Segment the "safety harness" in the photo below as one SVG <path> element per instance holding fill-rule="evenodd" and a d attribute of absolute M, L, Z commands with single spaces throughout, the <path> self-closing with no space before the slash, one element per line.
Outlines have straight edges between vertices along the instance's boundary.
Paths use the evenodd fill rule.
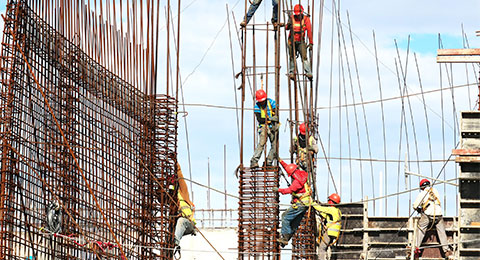
<path fill-rule="evenodd" d="M 302 17 L 301 21 L 297 21 L 292 15 L 292 25 L 293 29 L 294 37 L 293 36 L 295 42 L 300 42 L 304 39 L 305 35 L 305 17 L 302 16 Z"/>
<path fill-rule="evenodd" d="M 275 111 L 273 109 L 269 99 L 267 99 L 267 106 L 265 108 L 261 108 L 261 118 L 268 118 L 267 115 L 268 113 L 267 108 L 270 112 L 270 114 L 272 117 L 275 116 Z M 269 125 L 270 121 L 265 120 Z M 260 124 L 261 128 L 264 124 Z"/>

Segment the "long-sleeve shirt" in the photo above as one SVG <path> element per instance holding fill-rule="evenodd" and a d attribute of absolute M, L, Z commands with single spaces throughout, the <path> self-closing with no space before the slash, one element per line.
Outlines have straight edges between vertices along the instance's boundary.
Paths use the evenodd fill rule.
<path fill-rule="evenodd" d="M 279 189 L 279 191 L 283 194 L 290 194 L 292 193 L 301 194 L 306 192 L 305 188 L 305 184 L 307 181 L 308 173 L 302 170 L 297 169 L 292 175 L 293 180 L 291 184 L 288 188 Z M 280 162 L 284 169 L 285 169 L 287 165 L 284 161 L 280 161 Z"/>
<path fill-rule="evenodd" d="M 437 190 L 435 188 L 431 187 L 427 187 L 419 193 L 414 202 L 413 207 L 415 209 L 420 206 L 423 208 L 423 212 L 427 215 L 432 216 L 441 216 L 442 214 L 442 210 L 440 205 L 439 194 Z"/>
<path fill-rule="evenodd" d="M 341 212 L 338 208 L 331 206 L 319 206 L 321 205 L 315 203 L 313 206 L 320 214 L 323 218 L 327 220 L 327 234 L 330 236 L 338 237 L 341 227 Z"/>

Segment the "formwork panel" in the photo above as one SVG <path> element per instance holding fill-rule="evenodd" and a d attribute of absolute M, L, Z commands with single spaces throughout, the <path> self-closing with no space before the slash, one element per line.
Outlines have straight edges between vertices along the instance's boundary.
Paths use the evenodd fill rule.
<path fill-rule="evenodd" d="M 279 167 L 265 167 L 261 168 L 242 168 L 239 180 L 240 184 L 239 188 L 240 192 L 239 209 L 239 237 L 238 241 L 239 259 L 279 259 L 279 244 L 277 243 L 279 223 L 279 197 L 278 192 L 274 192 L 273 187 L 279 187 Z"/>
<path fill-rule="evenodd" d="M 173 221 L 171 217 L 175 211 L 175 198 L 160 187 L 167 187 L 167 180 L 175 175 L 176 119 L 176 101 L 167 97 L 149 98 L 95 62 L 78 48 L 36 15 L 28 6 L 26 1 L 9 1 L 5 22 L 1 63 L 0 105 L 3 116 L 9 120 L 0 120 L 1 141 L 0 259 L 25 259 L 30 256 L 40 259 L 171 259 L 171 249 L 161 256 L 153 256 L 152 247 L 172 248 L 173 243 Z M 53 215 L 60 219 L 54 226 L 48 217 Z M 163 113 L 161 107 L 165 107 L 170 113 Z"/>

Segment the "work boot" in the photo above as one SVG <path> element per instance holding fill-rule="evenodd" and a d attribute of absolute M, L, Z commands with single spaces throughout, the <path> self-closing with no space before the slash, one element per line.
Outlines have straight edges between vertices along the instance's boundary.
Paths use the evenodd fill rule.
<path fill-rule="evenodd" d="M 417 247 L 414 251 L 414 259 L 419 259 L 421 252 L 422 251 L 418 248 Z"/>
<path fill-rule="evenodd" d="M 295 74 L 293 73 L 289 73 L 288 75 L 291 80 L 295 80 Z"/>
<path fill-rule="evenodd" d="M 311 82 L 313 79 L 313 75 L 311 73 L 307 73 L 306 76 Z"/>
<path fill-rule="evenodd" d="M 288 242 L 292 236 L 292 234 L 281 234 L 281 237 L 277 239 L 278 242 L 283 249 L 288 243 Z"/>
<path fill-rule="evenodd" d="M 255 168 L 259 167 L 258 162 L 254 161 L 251 161 L 250 166 L 250 168 Z"/>
<path fill-rule="evenodd" d="M 247 24 L 248 23 L 244 20 L 240 23 L 240 27 L 242 28 L 246 26 Z"/>
<path fill-rule="evenodd" d="M 452 251 L 453 250 L 447 250 L 445 253 L 445 259 L 453 259 L 453 255 L 454 255 Z"/>
<path fill-rule="evenodd" d="M 174 258 L 176 259 L 180 259 L 181 257 L 181 251 L 180 251 L 181 249 L 179 245 L 176 245 L 174 248 Z"/>

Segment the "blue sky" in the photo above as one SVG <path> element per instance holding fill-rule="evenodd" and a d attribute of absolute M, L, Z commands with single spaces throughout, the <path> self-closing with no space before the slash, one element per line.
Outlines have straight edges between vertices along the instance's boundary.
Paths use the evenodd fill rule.
<path fill-rule="evenodd" d="M 471 0 L 458 2 L 443 0 L 434 3 L 410 0 L 398 2 L 376 0 L 364 1 L 340 1 L 340 15 L 346 47 L 338 47 L 337 23 L 332 23 L 332 3 L 327 0 L 325 5 L 319 69 L 319 108 L 320 123 L 319 135 L 330 158 L 347 157 L 361 158 L 383 159 L 404 161 L 406 155 L 415 161 L 418 149 L 419 160 L 428 160 L 430 156 L 427 127 L 430 131 L 433 160 L 447 158 L 458 137 L 455 126 L 454 102 L 456 112 L 472 109 L 476 96 L 476 87 L 457 88 L 453 91 L 435 92 L 424 96 L 425 107 L 421 95 L 410 98 L 411 114 L 407 102 L 407 134 L 403 125 L 402 141 L 400 146 L 401 99 L 396 99 L 383 102 L 387 137 L 387 154 L 383 152 L 383 129 L 380 102 L 344 109 L 325 109 L 330 105 L 360 103 L 360 84 L 364 101 L 378 100 L 380 96 L 372 33 L 375 32 L 383 99 L 400 96 L 395 61 L 397 57 L 394 39 L 398 43 L 402 66 L 408 72 L 406 82 L 409 93 L 421 93 L 413 52 L 417 57 L 423 91 L 474 83 L 476 79 L 470 64 L 468 76 L 464 65 L 453 65 L 454 79 L 448 79 L 446 71 L 441 72 L 435 61 L 439 33 L 445 48 L 463 48 L 462 26 L 471 47 L 480 46 L 475 34 L 478 29 L 478 1 Z M 204 104 L 235 107 L 234 83 L 238 87 L 240 83 L 231 76 L 241 70 L 240 49 L 235 31 L 243 15 L 244 1 L 232 0 L 190 0 L 181 2 L 184 9 L 182 16 L 180 66 L 185 104 Z M 234 110 L 187 105 L 188 117 L 179 119 L 179 160 L 186 176 L 207 185 L 209 161 L 212 187 L 223 190 L 224 180 L 224 145 L 227 147 L 226 161 L 227 191 L 235 196 L 238 191 L 238 181 L 232 173 L 239 163 L 239 148 L 237 137 L 236 115 Z M 385 164 L 381 162 L 331 159 L 330 165 L 338 187 L 342 178 L 341 188 L 343 201 L 358 201 L 363 197 L 371 198 L 385 192 L 380 190 L 379 179 L 382 173 L 385 179 Z M 375 214 L 386 215 L 408 215 L 409 194 L 396 198 L 377 202 Z M 387 168 L 386 194 L 404 190 L 403 162 L 389 162 Z M 333 190 L 325 160 L 319 159 L 317 186 L 321 201 Z M 254 124 L 251 111 L 246 111 L 244 162 L 248 162 L 253 151 Z M 285 47 L 282 42 L 281 65 L 281 108 L 288 108 Z M 410 169 L 429 176 L 438 174 L 443 163 L 411 162 Z M 282 124 L 280 136 L 280 157 L 288 157 L 288 131 L 284 131 L 288 112 L 281 112 L 280 117 Z M 441 185 L 440 193 L 449 195 L 446 203 L 447 215 L 455 215 L 455 188 Z M 270 21 L 271 1 L 265 0 L 253 18 L 258 23 Z M 206 208 L 206 188 L 192 185 L 197 209 Z M 235 15 L 236 25 L 230 15 L 234 61 L 232 69 L 228 26 L 224 26 L 227 18 L 226 6 Z M 257 63 L 264 63 L 265 34 L 258 33 Z M 223 195 L 211 191 L 211 207 L 224 208 Z M 349 32 L 348 16 L 351 24 L 359 75 L 357 81 Z M 456 174 L 454 162 L 450 162 L 441 178 L 454 178 Z M 253 107 L 251 87 L 248 85 L 246 107 Z M 314 20 L 315 53 L 318 45 L 318 20 Z M 228 208 L 238 208 L 237 200 L 232 198 L 228 200 Z M 159 92 L 163 91 L 165 75 L 160 75 Z M 407 65 L 406 47 L 409 34 L 411 38 Z M 0 10 L 4 13 L 5 1 L 0 1 Z M 411 177 L 411 185 L 416 187 L 418 180 Z M 282 196 L 282 203 L 288 204 L 288 196 Z M 316 2 L 315 17 L 319 17 L 318 6 Z M 417 134 L 417 147 L 412 136 Z M 445 123 L 441 123 L 442 107 Z M 188 130 L 189 150 L 187 143 L 186 130 Z M 167 1 L 161 1 L 162 9 Z M 348 67 L 345 56 L 350 60 Z M 363 108 L 367 119 L 365 124 Z M 370 139 L 370 152 L 367 146 Z M 406 139 L 408 133 L 408 151 Z"/>

